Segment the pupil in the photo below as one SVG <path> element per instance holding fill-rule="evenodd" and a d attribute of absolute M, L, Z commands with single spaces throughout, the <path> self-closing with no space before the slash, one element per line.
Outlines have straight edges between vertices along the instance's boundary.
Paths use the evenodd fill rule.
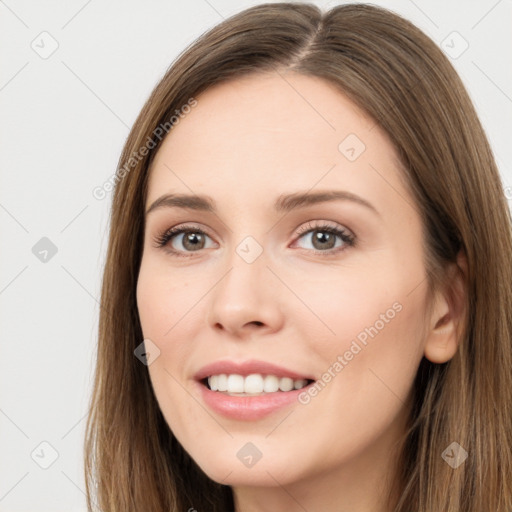
<path fill-rule="evenodd" d="M 192 247 L 197 248 L 201 241 L 201 235 L 196 233 L 190 233 L 192 234 L 188 234 L 185 238 L 185 241 L 187 244 L 191 244 Z"/>
<path fill-rule="evenodd" d="M 324 245 L 330 241 L 332 242 L 332 240 L 328 240 L 333 238 L 331 233 L 319 231 L 317 231 L 314 240 L 319 242 L 322 246 L 323 243 Z"/>

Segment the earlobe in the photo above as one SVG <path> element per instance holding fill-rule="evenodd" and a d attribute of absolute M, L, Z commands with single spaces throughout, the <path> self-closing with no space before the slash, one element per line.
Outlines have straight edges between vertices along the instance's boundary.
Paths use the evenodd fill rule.
<path fill-rule="evenodd" d="M 448 272 L 448 282 L 443 291 L 437 294 L 431 320 L 431 325 L 425 341 L 424 355 L 430 361 L 437 364 L 446 363 L 456 354 L 460 340 L 461 328 L 465 318 L 465 306 L 467 263 L 464 255 L 461 250 L 458 256 L 457 263 L 452 265 Z"/>

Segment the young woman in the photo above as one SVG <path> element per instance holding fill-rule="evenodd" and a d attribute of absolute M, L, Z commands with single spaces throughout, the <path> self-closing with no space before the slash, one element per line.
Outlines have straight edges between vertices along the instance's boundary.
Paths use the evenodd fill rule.
<path fill-rule="evenodd" d="M 196 511 L 505 512 L 512 510 L 512 248 L 511 221 L 497 168 L 481 125 L 461 81 L 439 48 L 411 23 L 380 7 L 344 4 L 324 13 L 311 4 L 261 4 L 230 18 L 201 37 L 179 57 L 149 97 L 126 142 L 115 181 L 109 244 L 103 283 L 96 378 L 86 441 L 86 467 L 89 507 L 109 511 Z"/>

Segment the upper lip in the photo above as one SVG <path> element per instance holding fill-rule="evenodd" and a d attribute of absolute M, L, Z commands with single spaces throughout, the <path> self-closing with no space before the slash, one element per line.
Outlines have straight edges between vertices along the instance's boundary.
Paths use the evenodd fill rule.
<path fill-rule="evenodd" d="M 225 360 L 220 360 L 203 366 L 195 375 L 195 379 L 200 381 L 212 375 L 227 374 L 236 374 L 244 376 L 252 374 L 265 374 L 274 375 L 280 377 L 288 377 L 295 380 L 304 379 L 315 380 L 312 376 L 302 374 L 292 370 L 276 365 L 272 363 L 259 360 L 249 360 L 240 362 L 236 362 Z"/>

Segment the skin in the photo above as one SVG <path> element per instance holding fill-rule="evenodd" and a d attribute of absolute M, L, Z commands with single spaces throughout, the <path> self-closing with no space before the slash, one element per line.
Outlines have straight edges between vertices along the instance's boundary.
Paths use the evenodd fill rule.
<path fill-rule="evenodd" d="M 435 362 L 445 362 L 456 353 L 456 308 L 439 292 L 431 316 L 427 317 L 427 284 L 423 260 L 422 225 L 412 197 L 402 183 L 396 154 L 386 135 L 338 90 L 325 81 L 290 72 L 252 75 L 216 86 L 197 97 L 198 105 L 172 129 L 157 153 L 150 172 L 146 209 L 164 193 L 208 194 L 217 202 L 217 213 L 171 208 L 156 209 L 147 215 L 143 255 L 137 287 L 137 301 L 143 334 L 159 347 L 160 354 L 149 367 L 150 378 L 163 415 L 180 443 L 209 477 L 233 488 L 237 512 L 322 510 L 326 511 L 385 512 L 384 496 L 395 467 L 396 445 L 405 427 L 414 377 L 423 355 Z M 321 379 L 364 329 L 374 325 L 395 303 L 402 308 L 307 404 L 296 403 L 254 422 L 227 419 L 206 408 L 192 378 L 202 366 L 220 359 L 262 359 Z M 280 194 L 321 190 L 345 190 L 364 198 L 379 212 L 348 200 L 312 204 L 285 214 L 273 212 L 273 203 Z M 296 231 L 310 222 L 342 228 L 357 237 L 355 246 L 347 246 L 337 235 L 335 249 L 346 245 L 342 251 L 325 256 L 330 247 L 314 244 L 312 233 L 299 236 Z M 209 235 L 196 252 L 179 234 L 163 248 L 156 248 L 154 239 L 165 230 L 183 223 L 198 225 Z M 254 238 L 264 251 L 253 263 L 247 263 L 235 250 L 248 235 Z M 350 134 L 355 134 L 367 148 L 352 162 L 337 147 Z M 235 455 L 249 441 L 261 451 L 263 457 L 249 469 Z M 171 245 L 186 257 L 170 254 Z"/>

